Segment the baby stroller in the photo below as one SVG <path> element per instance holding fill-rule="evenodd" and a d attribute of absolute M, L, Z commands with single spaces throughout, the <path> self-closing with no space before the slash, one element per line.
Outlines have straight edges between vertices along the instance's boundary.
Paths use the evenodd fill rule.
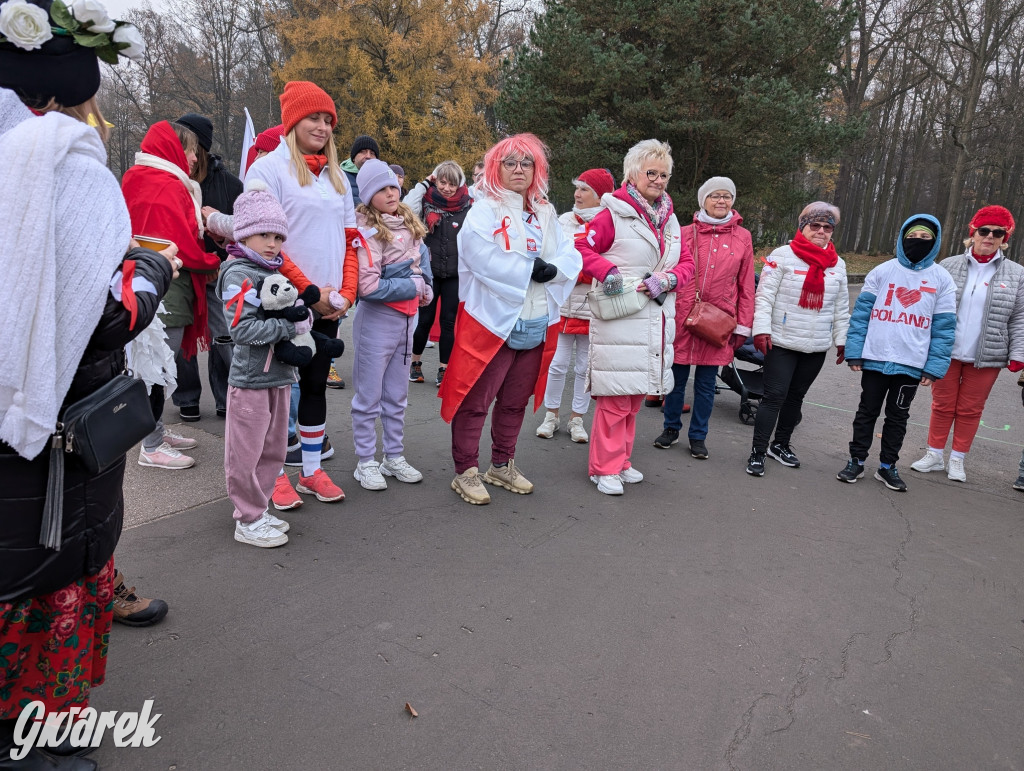
<path fill-rule="evenodd" d="M 754 422 L 760 400 L 763 396 L 763 376 L 764 356 L 754 348 L 753 339 L 748 337 L 743 346 L 736 350 L 733 361 L 721 368 L 719 378 L 729 389 L 741 396 L 739 419 L 748 426 Z M 755 365 L 757 369 L 741 368 L 737 367 L 737 361 Z"/>

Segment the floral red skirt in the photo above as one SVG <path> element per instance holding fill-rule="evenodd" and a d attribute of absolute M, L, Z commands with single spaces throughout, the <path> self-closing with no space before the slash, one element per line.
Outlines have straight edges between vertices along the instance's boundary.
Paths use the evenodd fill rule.
<path fill-rule="evenodd" d="M 48 712 L 59 712 L 73 706 L 87 707 L 91 687 L 102 684 L 105 677 L 106 659 L 113 616 L 113 592 L 114 566 L 112 557 L 98 574 L 83 578 L 50 594 L 14 603 L 0 603 L 0 719 L 16 719 L 25 705 L 33 701 L 43 701 Z"/>

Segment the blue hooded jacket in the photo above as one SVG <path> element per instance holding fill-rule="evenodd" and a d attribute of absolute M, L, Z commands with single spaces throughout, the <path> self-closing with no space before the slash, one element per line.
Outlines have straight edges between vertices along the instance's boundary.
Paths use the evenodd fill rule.
<path fill-rule="evenodd" d="M 862 365 L 864 369 L 876 371 L 889 375 L 902 374 L 915 378 L 926 376 L 936 381 L 945 375 L 949 367 L 956 326 L 956 312 L 936 313 L 930 322 L 931 341 L 926 362 L 922 370 L 899 362 L 884 362 L 861 359 L 871 314 L 877 298 L 875 292 L 861 291 L 851 315 L 845 353 L 848 365 Z M 925 214 L 916 214 L 908 218 L 901 227 L 896 243 L 896 255 L 894 259 L 903 267 L 913 271 L 922 271 L 934 265 L 941 246 L 941 225 L 935 217 Z M 927 223 L 935 229 L 936 237 L 931 250 L 924 259 L 915 264 L 910 262 L 905 255 L 902 243 L 908 229 L 914 223 Z M 889 265 L 890 261 L 874 268 L 872 273 Z"/>

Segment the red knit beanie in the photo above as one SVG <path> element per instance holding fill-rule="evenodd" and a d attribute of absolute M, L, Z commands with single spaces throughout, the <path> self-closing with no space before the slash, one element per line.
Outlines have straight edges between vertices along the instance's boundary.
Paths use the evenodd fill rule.
<path fill-rule="evenodd" d="M 283 134 L 289 133 L 299 121 L 312 114 L 320 112 L 328 113 L 331 117 L 331 126 L 335 126 L 337 122 L 337 115 L 335 105 L 331 97 L 321 88 L 312 82 L 304 81 L 287 82 L 280 98 L 282 117 Z"/>
<path fill-rule="evenodd" d="M 615 188 L 615 181 L 611 173 L 606 169 L 590 169 L 579 175 L 576 181 L 585 184 L 595 192 L 599 198 L 605 194 L 614 192 Z"/>
<path fill-rule="evenodd" d="M 1009 241 L 1015 227 L 1015 222 L 1011 212 L 1002 206 L 991 205 L 979 209 L 972 219 L 969 225 L 969 235 L 973 236 L 978 227 L 985 226 L 996 226 L 1006 230 L 1005 241 Z"/>

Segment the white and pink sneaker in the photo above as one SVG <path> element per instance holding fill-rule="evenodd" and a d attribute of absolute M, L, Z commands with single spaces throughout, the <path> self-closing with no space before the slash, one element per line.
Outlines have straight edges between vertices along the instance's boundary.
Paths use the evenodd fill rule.
<path fill-rule="evenodd" d="M 144 447 L 140 448 L 140 453 L 138 464 L 142 466 L 175 470 L 190 468 L 195 464 L 194 458 L 184 455 L 180 452 L 166 443 L 162 443 L 153 451 L 147 452 Z"/>
<path fill-rule="evenodd" d="M 192 449 L 198 446 L 198 442 L 193 438 L 186 437 L 165 428 L 162 441 L 169 446 L 179 451 Z"/>

